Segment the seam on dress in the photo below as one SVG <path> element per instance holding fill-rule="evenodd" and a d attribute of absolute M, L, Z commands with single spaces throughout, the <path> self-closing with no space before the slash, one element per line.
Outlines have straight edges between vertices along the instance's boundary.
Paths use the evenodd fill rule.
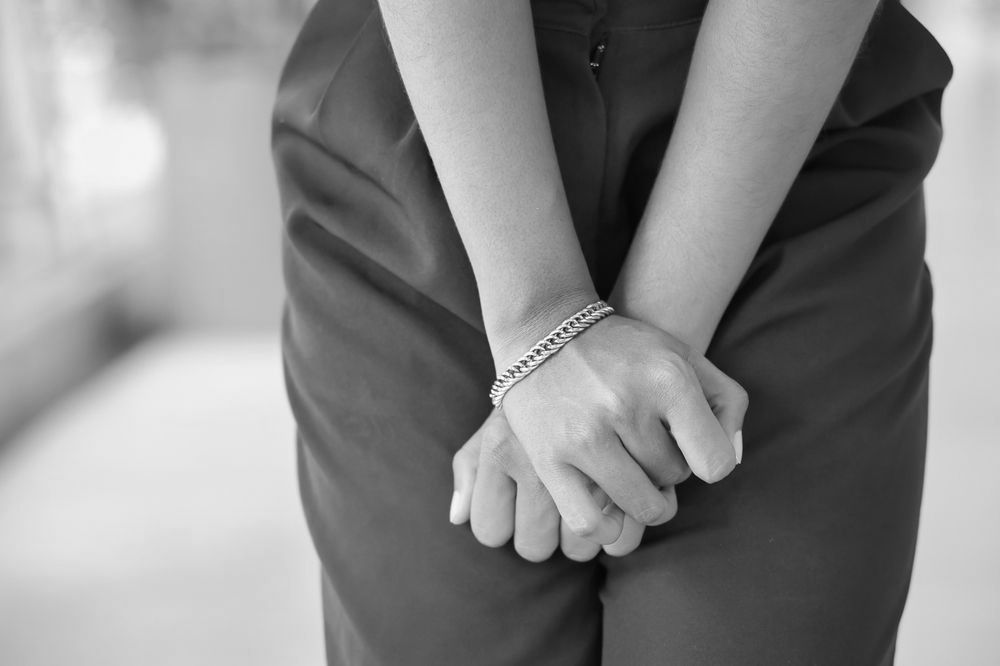
<path fill-rule="evenodd" d="M 564 26 L 542 22 L 535 22 L 533 26 L 537 29 L 562 32 L 579 36 L 589 37 L 589 35 L 581 31 Z"/>
<path fill-rule="evenodd" d="M 591 81 L 596 89 L 602 110 L 603 132 L 603 144 L 601 154 L 599 189 L 595 219 L 594 241 L 599 244 L 602 239 L 605 201 L 608 197 L 608 183 L 609 161 L 612 131 L 611 124 L 611 116 L 607 96 L 604 91 L 599 77 L 594 76 Z M 593 268 L 593 273 L 596 283 L 603 279 L 601 263 L 595 255 L 595 264 Z M 607 52 L 605 52 L 602 62 L 607 59 Z M 603 294 L 601 298 L 607 298 L 610 294 Z"/>
<path fill-rule="evenodd" d="M 694 24 L 699 23 L 703 20 L 703 16 L 698 16 L 662 23 L 650 24 L 634 26 L 617 26 L 611 25 L 606 29 L 610 32 L 632 32 L 652 30 L 663 30 L 683 27 Z"/>
<path fill-rule="evenodd" d="M 680 28 L 699 23 L 703 20 L 703 16 L 698 16 L 685 19 L 681 19 L 669 22 L 631 26 L 627 26 L 606 25 L 605 30 L 609 32 L 633 32 L 663 30 L 667 30 L 676 28 Z M 591 35 L 587 33 L 564 26 L 542 22 L 536 22 L 533 26 L 537 29 L 562 32 L 590 38 Z"/>

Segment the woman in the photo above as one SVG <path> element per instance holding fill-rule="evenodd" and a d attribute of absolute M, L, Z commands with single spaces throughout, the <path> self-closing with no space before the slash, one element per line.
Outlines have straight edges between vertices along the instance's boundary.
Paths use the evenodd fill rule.
<path fill-rule="evenodd" d="M 940 145 L 940 100 L 952 66 L 936 42 L 896 0 L 761 0 L 751 3 L 710 0 L 319 0 L 287 62 L 276 106 L 273 145 L 283 198 L 285 277 L 284 353 L 288 390 L 297 421 L 301 498 L 322 565 L 327 657 L 330 664 L 890 664 L 910 576 L 923 478 L 932 293 L 925 264 L 922 183 Z M 490 382 L 562 321 L 600 298 L 615 308 L 511 386 L 498 410 L 486 398 Z"/>

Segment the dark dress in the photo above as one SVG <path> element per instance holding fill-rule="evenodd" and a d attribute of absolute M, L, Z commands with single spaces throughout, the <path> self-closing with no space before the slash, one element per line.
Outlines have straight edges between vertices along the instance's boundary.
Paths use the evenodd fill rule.
<path fill-rule="evenodd" d="M 926 435 L 928 362 L 932 337 L 932 285 L 924 261 L 923 179 L 934 161 L 941 137 L 940 101 L 952 64 L 930 34 L 895 0 L 884 5 L 810 155 L 718 328 L 707 356 L 750 391 L 744 462 L 729 478 L 711 487 L 693 479 L 678 486 L 679 514 L 663 527 L 648 530 L 641 549 L 622 559 L 603 557 L 582 565 L 557 554 L 541 565 L 523 561 L 510 546 L 489 550 L 447 519 L 452 486 L 451 456 L 487 417 L 493 369 L 472 272 L 396 69 L 375 0 L 319 0 L 288 59 L 275 109 L 273 147 L 283 201 L 286 294 L 283 346 L 289 396 L 297 420 L 300 487 L 308 523 L 320 558 L 329 664 L 607 664 L 889 664 L 910 578 L 921 496 Z M 532 0 L 547 107 L 574 223 L 599 294 L 607 298 L 644 207 L 675 117 L 705 0 Z"/>

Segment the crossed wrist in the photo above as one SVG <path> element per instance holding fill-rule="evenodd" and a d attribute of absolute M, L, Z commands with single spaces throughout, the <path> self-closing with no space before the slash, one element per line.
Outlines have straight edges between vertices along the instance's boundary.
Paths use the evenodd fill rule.
<path fill-rule="evenodd" d="M 707 316 L 703 301 L 689 302 L 678 299 L 666 289 L 649 289 L 623 288 L 618 284 L 607 299 L 609 304 L 615 308 L 617 314 L 644 322 L 660 329 L 689 344 L 700 352 L 705 353 L 718 322 Z"/>
<path fill-rule="evenodd" d="M 594 288 L 580 288 L 555 292 L 543 298 L 537 299 L 520 308 L 515 308 L 515 312 L 509 313 L 505 323 L 495 323 L 490 338 L 495 368 L 498 375 L 506 370 L 526 352 L 566 319 L 599 299 Z"/>
<path fill-rule="evenodd" d="M 593 302 L 566 318 L 535 344 L 504 371 L 499 373 L 490 390 L 490 397 L 495 408 L 501 408 L 503 398 L 509 389 L 585 330 L 602 319 L 614 313 L 614 309 L 604 300 L 598 300 Z"/>

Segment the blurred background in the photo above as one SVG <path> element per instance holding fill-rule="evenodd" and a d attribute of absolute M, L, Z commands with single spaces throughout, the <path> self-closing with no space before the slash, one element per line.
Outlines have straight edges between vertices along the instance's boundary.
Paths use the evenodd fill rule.
<path fill-rule="evenodd" d="M 298 505 L 291 420 L 282 383 L 278 336 L 281 296 L 278 205 L 268 147 L 270 110 L 281 62 L 311 3 L 303 0 L 0 0 L 0 665 L 245 664 L 319 665 L 323 660 L 317 565 Z M 898 664 L 1000 664 L 1000 403 L 996 391 L 1000 360 L 994 349 L 1000 334 L 1000 2 L 993 0 L 905 1 L 950 53 L 957 72 L 945 98 L 945 145 L 928 183 L 929 261 L 935 281 L 937 326 L 932 375 L 931 433 L 923 519 L 913 584 L 899 639 Z"/>

